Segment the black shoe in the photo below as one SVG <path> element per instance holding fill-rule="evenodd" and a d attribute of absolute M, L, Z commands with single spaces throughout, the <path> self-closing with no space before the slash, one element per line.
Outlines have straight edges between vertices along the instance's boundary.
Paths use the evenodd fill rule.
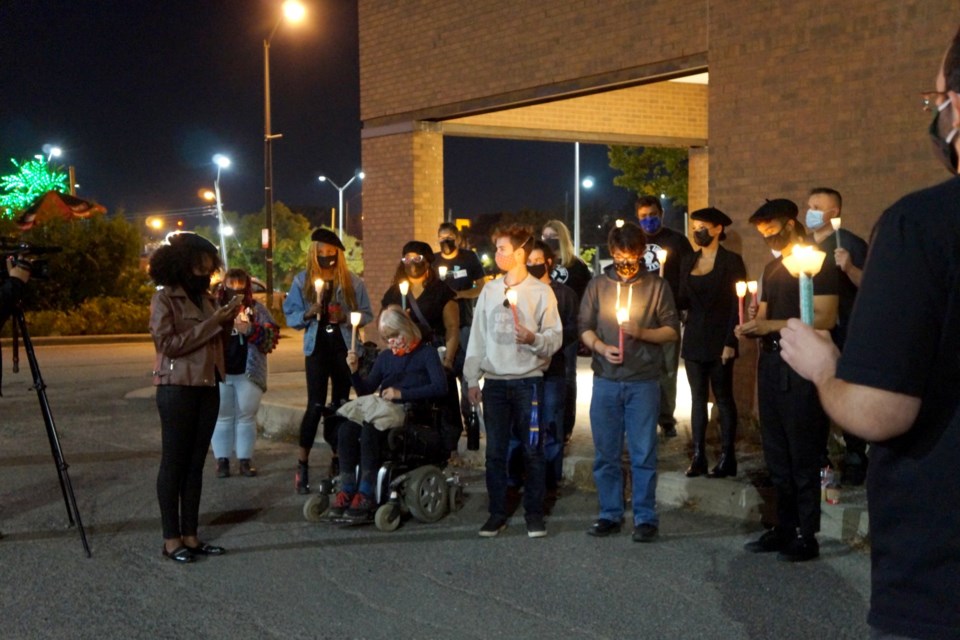
<path fill-rule="evenodd" d="M 787 548 L 790 542 L 790 538 L 779 529 L 775 527 L 762 534 L 757 540 L 749 542 L 744 545 L 744 549 L 751 553 L 759 553 L 780 552 Z"/>
<path fill-rule="evenodd" d="M 162 556 L 175 562 L 183 564 L 194 562 L 194 556 L 188 547 L 181 545 L 171 552 L 167 551 L 166 546 L 162 546 Z"/>
<path fill-rule="evenodd" d="M 737 473 L 737 462 L 735 456 L 724 453 L 722 454 L 717 464 L 710 473 L 709 477 L 714 478 L 735 477 Z"/>
<path fill-rule="evenodd" d="M 653 542 L 658 536 L 658 527 L 651 524 L 646 523 L 635 526 L 632 536 L 633 542 L 649 543 Z"/>
<path fill-rule="evenodd" d="M 811 535 L 809 536 L 799 536 L 791 541 L 777 556 L 777 560 L 788 562 L 801 562 L 813 560 L 819 557 L 819 545 L 815 537 Z"/>
<path fill-rule="evenodd" d="M 846 486 L 859 486 L 863 485 L 866 479 L 868 463 L 867 456 L 860 454 L 849 454 L 844 457 L 841 479 L 841 485 Z"/>
<path fill-rule="evenodd" d="M 217 478 L 225 478 L 230 477 L 229 460 L 228 458 L 217 458 L 216 474 Z"/>
<path fill-rule="evenodd" d="M 677 437 L 677 433 L 675 425 L 661 425 L 662 434 L 664 438 L 673 438 Z"/>
<path fill-rule="evenodd" d="M 587 534 L 596 537 L 606 537 L 612 534 L 620 533 L 622 529 L 622 521 L 614 521 L 604 518 L 600 518 L 587 530 Z"/>
<path fill-rule="evenodd" d="M 695 453 L 690 465 L 685 473 L 685 477 L 696 477 L 707 474 L 708 468 L 706 457 L 701 453 Z"/>
<path fill-rule="evenodd" d="M 547 530 L 543 516 L 528 516 L 526 519 L 528 537 L 533 538 L 538 538 L 547 536 Z"/>
<path fill-rule="evenodd" d="M 197 547 L 191 547 L 184 545 L 186 549 L 188 549 L 191 554 L 195 555 L 218 556 L 223 555 L 227 552 L 225 548 L 200 541 Z"/>
<path fill-rule="evenodd" d="M 295 476 L 295 488 L 297 493 L 301 495 L 309 494 L 310 490 L 309 483 L 309 467 L 307 462 L 298 462 L 296 475 Z"/>
<path fill-rule="evenodd" d="M 479 536 L 489 538 L 496 537 L 507 525 L 507 521 L 503 516 L 495 515 L 491 515 L 481 528 L 479 531 Z"/>
<path fill-rule="evenodd" d="M 335 478 L 340 475 L 340 470 L 339 457 L 335 454 L 331 459 L 329 469 L 328 478 Z"/>
<path fill-rule="evenodd" d="M 248 459 L 239 459 L 239 472 L 241 476 L 248 477 L 255 477 L 258 473 L 256 468 L 252 467 L 251 461 L 248 457 Z"/>

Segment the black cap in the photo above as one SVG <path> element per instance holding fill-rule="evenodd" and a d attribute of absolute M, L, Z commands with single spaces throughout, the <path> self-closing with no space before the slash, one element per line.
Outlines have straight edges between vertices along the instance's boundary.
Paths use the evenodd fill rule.
<path fill-rule="evenodd" d="M 200 235 L 193 232 L 185 231 L 178 231 L 167 236 L 167 242 L 171 245 L 182 245 L 191 247 L 191 248 L 216 254 L 218 254 L 218 250 L 217 246 L 207 239 Z"/>
<path fill-rule="evenodd" d="M 415 253 L 423 256 L 430 263 L 434 262 L 435 256 L 433 251 L 429 244 L 421 241 L 414 241 L 406 242 L 402 250 L 401 257 L 405 256 L 408 253 Z"/>
<path fill-rule="evenodd" d="M 711 207 L 694 211 L 690 215 L 691 220 L 697 220 L 725 227 L 729 226 L 733 223 L 732 219 L 719 209 Z"/>
<path fill-rule="evenodd" d="M 324 227 L 319 227 L 312 232 L 311 237 L 311 241 L 327 244 L 336 247 L 342 251 L 345 251 L 345 248 L 339 237 L 331 230 Z"/>
<path fill-rule="evenodd" d="M 782 218 L 791 219 L 797 219 L 799 211 L 797 205 L 792 201 L 788 199 L 778 198 L 779 199 L 768 200 L 749 218 L 748 223 L 753 224 Z"/>

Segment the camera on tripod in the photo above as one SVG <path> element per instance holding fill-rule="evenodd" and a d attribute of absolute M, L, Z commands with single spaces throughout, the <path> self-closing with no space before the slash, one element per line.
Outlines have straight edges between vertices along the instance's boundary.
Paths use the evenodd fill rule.
<path fill-rule="evenodd" d="M 7 257 L 14 256 L 13 264 L 30 272 L 31 278 L 43 280 L 50 278 L 50 268 L 49 261 L 39 257 L 45 255 L 62 252 L 62 247 L 33 245 L 9 238 L 0 238 L 0 280 L 6 279 L 9 275 L 7 271 Z"/>

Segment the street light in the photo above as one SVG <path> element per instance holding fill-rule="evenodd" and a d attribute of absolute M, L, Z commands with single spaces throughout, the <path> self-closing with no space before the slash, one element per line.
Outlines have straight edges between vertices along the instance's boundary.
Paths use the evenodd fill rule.
<path fill-rule="evenodd" d="M 225 229 L 220 188 L 220 180 L 221 170 L 229 167 L 231 163 L 229 158 L 221 154 L 217 154 L 213 156 L 213 161 L 217 166 L 217 176 L 215 181 L 215 185 L 214 193 L 216 201 L 219 234 L 220 238 L 220 251 L 222 256 L 224 272 L 229 270 L 229 266 L 225 240 Z"/>
<path fill-rule="evenodd" d="M 329 182 L 334 188 L 338 190 L 338 235 L 342 241 L 344 225 L 343 202 L 343 192 L 358 178 L 362 181 L 365 177 L 364 171 L 359 171 L 345 183 L 342 187 L 338 186 L 335 182 L 324 175 L 319 176 L 318 180 L 321 182 Z"/>
<path fill-rule="evenodd" d="M 269 64 L 269 52 L 272 39 L 284 19 L 294 23 L 301 21 L 305 15 L 305 7 L 296 0 L 286 0 L 282 6 L 282 13 L 270 34 L 263 42 L 264 48 L 264 165 L 266 225 L 265 234 L 265 249 L 267 304 L 269 308 L 273 308 L 273 252 L 274 242 L 272 154 L 272 139 L 283 137 L 282 134 L 273 134 L 271 128 L 271 110 Z"/>

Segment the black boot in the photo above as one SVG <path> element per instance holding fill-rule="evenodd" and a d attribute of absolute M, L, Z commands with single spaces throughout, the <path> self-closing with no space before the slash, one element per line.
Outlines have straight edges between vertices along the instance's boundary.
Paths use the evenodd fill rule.
<path fill-rule="evenodd" d="M 717 464 L 710 473 L 709 477 L 714 478 L 735 477 L 737 473 L 737 461 L 733 452 L 724 451 L 721 455 Z"/>
<path fill-rule="evenodd" d="M 686 477 L 697 477 L 707 474 L 708 470 L 708 465 L 706 457 L 702 449 L 696 448 L 695 447 L 690 466 L 688 468 L 685 473 Z"/>
<path fill-rule="evenodd" d="M 225 478 L 230 477 L 229 460 L 228 458 L 217 458 L 216 473 L 217 478 Z"/>
<path fill-rule="evenodd" d="M 297 472 L 295 476 L 295 488 L 298 494 L 303 495 L 309 494 L 310 490 L 309 483 L 309 468 L 307 462 L 298 462 L 297 467 Z"/>

